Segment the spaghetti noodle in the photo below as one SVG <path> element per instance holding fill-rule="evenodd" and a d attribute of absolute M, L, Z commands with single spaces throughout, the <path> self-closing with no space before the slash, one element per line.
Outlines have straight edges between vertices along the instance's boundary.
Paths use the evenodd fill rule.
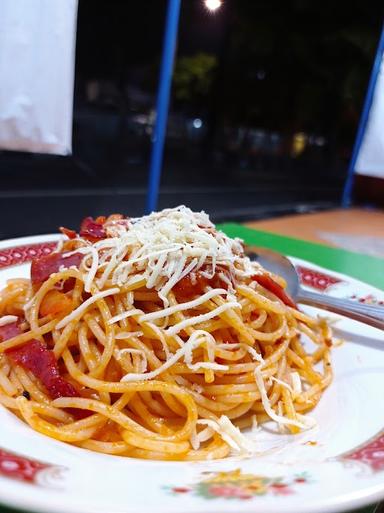
<path fill-rule="evenodd" d="M 0 295 L 0 402 L 40 433 L 88 449 L 105 453 L 149 459 L 194 460 L 221 458 L 232 452 L 251 453 L 254 447 L 241 430 L 271 420 L 277 422 L 280 428 L 295 433 L 309 426 L 311 421 L 304 414 L 315 406 L 332 378 L 330 358 L 331 332 L 325 321 L 312 318 L 299 311 L 284 290 L 284 280 L 269 273 L 246 256 L 241 241 L 232 239 L 216 229 L 205 213 L 195 213 L 183 206 L 134 219 L 115 216 L 84 219 L 79 233 L 62 228 L 66 237 L 54 253 L 32 262 L 30 279 L 11 279 Z M 314 348 L 309 354 L 302 343 L 303 336 L 312 340 Z"/>

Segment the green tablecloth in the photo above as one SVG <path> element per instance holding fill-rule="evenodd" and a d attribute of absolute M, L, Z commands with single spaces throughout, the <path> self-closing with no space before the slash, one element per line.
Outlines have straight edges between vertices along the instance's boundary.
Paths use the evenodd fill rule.
<path fill-rule="evenodd" d="M 242 238 L 246 243 L 267 247 L 285 254 L 308 260 L 314 263 L 332 270 L 346 274 L 366 282 L 384 290 L 384 259 L 377 258 L 317 244 L 260 231 L 250 229 L 241 225 L 233 223 L 227 223 L 219 226 L 222 230 L 230 236 Z M 384 503 L 379 505 L 375 504 L 370 507 L 359 510 L 357 513 L 384 513 Z M 15 510 L 0 506 L 0 513 L 14 513 Z"/>
<path fill-rule="evenodd" d="M 235 223 L 221 224 L 220 228 L 231 237 L 238 237 L 243 239 L 247 243 L 266 247 L 288 255 L 304 259 L 329 269 L 349 275 L 374 286 L 380 289 L 384 290 L 384 259 L 379 258 L 359 253 L 352 252 L 341 249 L 329 247 L 319 244 L 304 241 L 261 231 L 251 229 Z"/>

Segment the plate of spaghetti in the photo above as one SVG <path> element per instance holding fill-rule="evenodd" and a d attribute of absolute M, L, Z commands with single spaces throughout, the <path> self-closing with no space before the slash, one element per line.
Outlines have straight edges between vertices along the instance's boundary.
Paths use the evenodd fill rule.
<path fill-rule="evenodd" d="M 384 336 L 378 330 L 310 308 L 298 307 L 285 291 L 285 281 L 248 258 L 242 240 L 230 238 L 215 227 L 204 212 L 196 213 L 183 206 L 136 218 L 115 215 L 84 219 L 78 231 L 61 227 L 61 234 L 10 240 L 0 243 L 0 502 L 33 511 L 68 512 L 164 512 L 208 513 L 250 511 L 339 511 L 376 501 L 384 496 L 384 408 L 380 407 L 384 378 Z M 342 283 L 346 294 L 368 288 L 355 280 L 294 259 L 294 263 L 329 281 L 329 294 Z M 369 286 L 371 296 L 383 300 L 383 293 Z M 370 338 L 368 347 L 357 344 L 363 338 Z"/>

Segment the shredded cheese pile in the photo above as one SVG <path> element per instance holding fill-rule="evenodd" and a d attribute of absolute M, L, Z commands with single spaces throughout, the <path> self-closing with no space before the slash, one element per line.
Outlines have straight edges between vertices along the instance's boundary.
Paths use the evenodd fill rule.
<path fill-rule="evenodd" d="M 82 267 L 86 291 L 90 291 L 93 283 L 101 291 L 108 281 L 113 285 L 122 286 L 145 280 L 147 288 L 157 290 L 165 305 L 168 305 L 167 294 L 181 279 L 191 273 L 192 280 L 195 273 L 200 270 L 202 275 L 209 279 L 215 275 L 217 266 L 222 265 L 233 275 L 251 275 L 259 272 L 260 266 L 244 255 L 242 243 L 239 239 L 232 239 L 216 229 L 205 212 L 195 213 L 183 205 L 175 208 L 153 213 L 144 217 L 110 221 L 104 225 L 108 238 L 92 244 L 83 239 L 79 238 L 82 247 L 75 250 L 85 254 Z M 231 287 L 232 283 L 226 283 Z"/>

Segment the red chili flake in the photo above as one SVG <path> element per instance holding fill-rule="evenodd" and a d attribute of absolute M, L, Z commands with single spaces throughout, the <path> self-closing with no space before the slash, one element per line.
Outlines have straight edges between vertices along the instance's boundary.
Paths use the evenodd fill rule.
<path fill-rule="evenodd" d="M 191 491 L 191 489 L 186 487 L 176 487 L 172 488 L 172 491 L 176 493 L 187 493 Z"/>

